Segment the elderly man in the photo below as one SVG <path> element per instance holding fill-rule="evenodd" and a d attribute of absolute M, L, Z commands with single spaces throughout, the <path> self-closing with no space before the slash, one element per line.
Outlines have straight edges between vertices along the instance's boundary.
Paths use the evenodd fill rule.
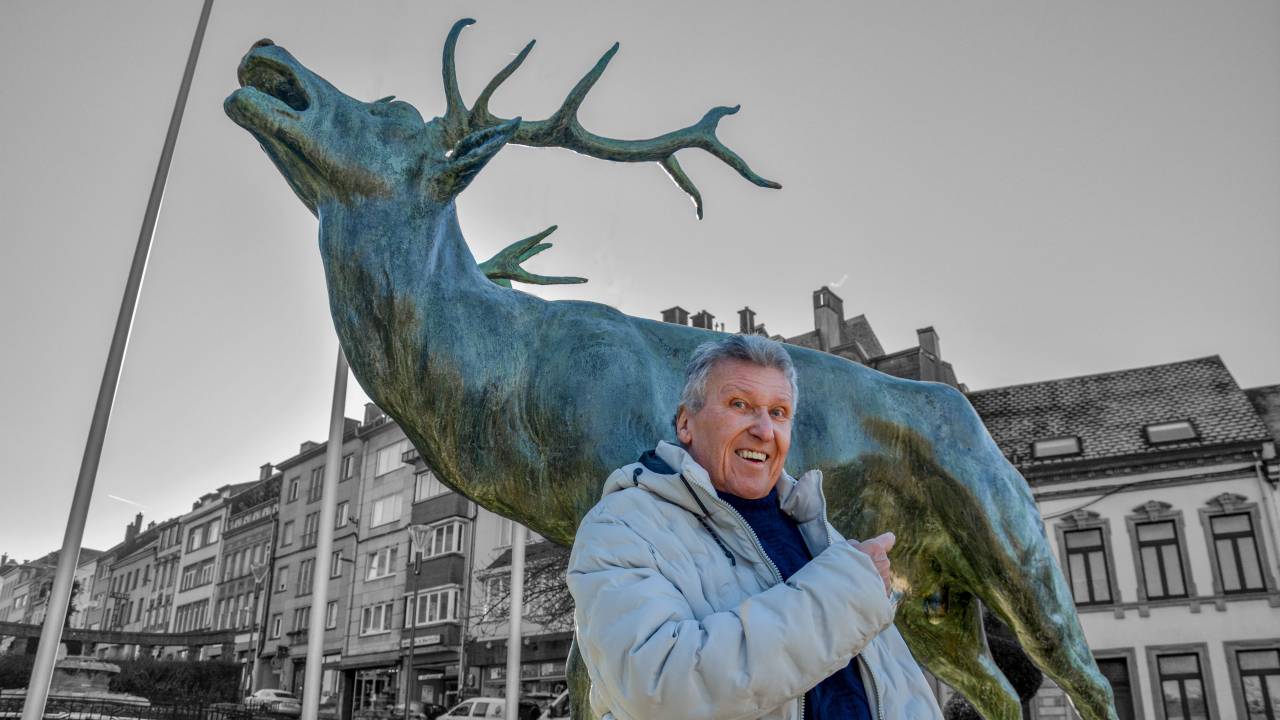
<path fill-rule="evenodd" d="M 920 670 L 893 624 L 887 553 L 895 541 L 891 533 L 862 543 L 844 541 L 827 521 L 820 471 L 812 470 L 795 480 L 784 471 L 798 395 L 795 370 L 783 345 L 757 336 L 732 336 L 698 347 L 689 365 L 675 424 L 680 446 L 659 442 L 656 449 L 609 475 L 600 501 L 579 526 L 568 571 L 568 585 L 576 603 L 577 640 L 592 682 L 590 701 L 595 716 L 620 720 L 668 718 L 739 718 L 927 720 L 941 714 Z"/>

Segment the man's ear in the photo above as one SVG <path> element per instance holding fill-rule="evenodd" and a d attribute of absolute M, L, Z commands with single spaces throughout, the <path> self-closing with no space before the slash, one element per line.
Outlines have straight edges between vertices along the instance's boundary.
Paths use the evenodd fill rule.
<path fill-rule="evenodd" d="M 682 405 L 677 412 L 675 423 L 677 437 L 681 444 L 688 446 L 694 437 L 689 426 L 689 413 L 686 408 Z"/>
<path fill-rule="evenodd" d="M 437 199 L 444 201 L 456 196 L 464 190 L 496 153 L 510 141 L 520 126 L 521 118 L 517 117 L 499 125 L 470 133 L 461 139 L 451 150 L 445 163 L 431 175 L 428 181 L 428 192 Z"/>

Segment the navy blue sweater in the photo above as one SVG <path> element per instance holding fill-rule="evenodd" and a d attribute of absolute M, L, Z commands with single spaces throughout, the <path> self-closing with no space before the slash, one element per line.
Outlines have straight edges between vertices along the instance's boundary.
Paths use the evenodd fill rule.
<path fill-rule="evenodd" d="M 756 534 L 769 557 L 777 567 L 784 581 L 811 560 L 811 556 L 795 521 L 780 510 L 776 487 L 766 497 L 752 500 L 717 491 L 719 496 L 737 510 Z M 804 720 L 872 720 L 865 688 L 858 670 L 855 657 L 847 666 L 827 678 L 806 693 Z"/>

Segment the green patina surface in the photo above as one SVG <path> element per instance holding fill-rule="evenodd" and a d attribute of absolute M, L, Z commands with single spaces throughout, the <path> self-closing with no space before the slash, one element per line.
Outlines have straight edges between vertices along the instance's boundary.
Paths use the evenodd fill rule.
<path fill-rule="evenodd" d="M 703 213 L 701 194 L 676 161 L 678 150 L 695 148 L 711 153 L 758 186 L 776 188 L 715 137 L 717 123 L 738 108 L 714 108 L 692 126 L 644 140 L 618 140 L 594 135 L 578 124 L 577 109 L 618 48 L 611 48 L 546 120 L 499 119 L 487 110 L 492 93 L 528 56 L 532 42 L 489 83 L 469 109 L 458 92 L 453 51 L 466 19 L 448 33 L 443 59 L 446 114 L 426 122 L 412 105 L 392 98 L 364 102 L 348 97 L 270 41 L 259 41 L 239 65 L 240 88 L 225 101 L 226 113 L 254 136 L 319 223 L 321 251 L 336 331 L 355 375 L 369 396 L 399 424 L 443 482 L 488 508 L 523 523 L 556 542 L 570 545 L 579 520 L 594 504 L 607 473 L 672 435 L 671 422 L 689 353 L 716 332 L 629 317 L 608 306 L 584 302 L 548 302 L 511 288 L 511 281 L 545 284 L 584 281 L 580 278 L 531 275 L 521 264 L 545 249 L 553 227 L 512 244 L 487 262 L 476 263 L 458 226 L 455 200 L 506 143 L 567 149 L 604 160 L 658 163 Z M 1093 663 L 1066 587 L 1050 554 L 1028 486 L 999 452 L 965 398 L 950 387 L 893 378 L 831 355 L 790 346 L 806 402 L 798 410 L 788 471 L 822 468 L 835 526 L 849 537 L 867 537 L 892 529 L 900 539 L 892 554 L 895 584 L 905 595 L 896 622 L 917 658 L 991 718 L 1020 718 L 1017 697 L 986 651 L 979 602 L 990 608 L 1012 629 L 1033 661 L 1064 688 L 1087 720 L 1114 718 L 1108 685 Z M 575 717 L 584 717 L 585 674 L 576 654 L 569 661 L 571 684 L 578 692 Z"/>

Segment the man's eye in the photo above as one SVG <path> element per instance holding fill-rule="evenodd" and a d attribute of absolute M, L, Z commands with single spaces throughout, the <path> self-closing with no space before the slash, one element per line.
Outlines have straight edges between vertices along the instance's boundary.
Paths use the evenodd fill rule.
<path fill-rule="evenodd" d="M 738 409 L 744 409 L 747 407 L 747 403 L 744 400 L 736 399 L 731 402 L 731 407 Z"/>
<path fill-rule="evenodd" d="M 770 413 L 776 418 L 783 419 L 787 417 L 787 414 L 785 410 L 781 408 L 774 408 Z"/>

